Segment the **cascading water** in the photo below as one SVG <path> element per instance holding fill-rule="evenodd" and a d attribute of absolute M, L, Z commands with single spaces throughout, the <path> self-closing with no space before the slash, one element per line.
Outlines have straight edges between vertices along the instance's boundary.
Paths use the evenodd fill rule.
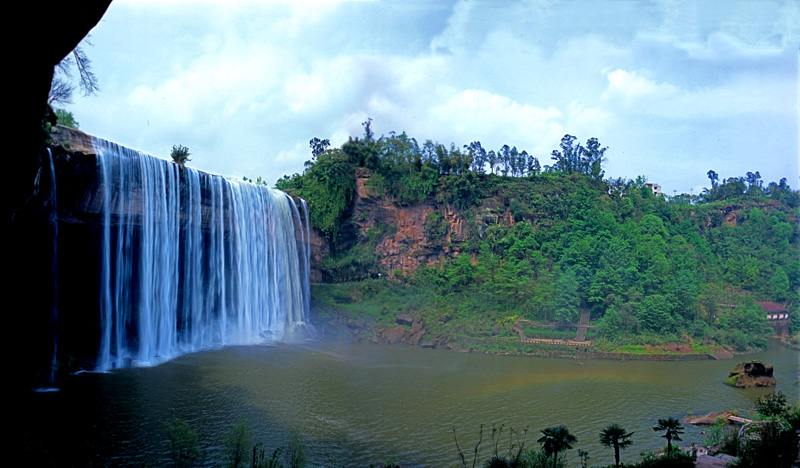
<path fill-rule="evenodd" d="M 292 199 L 283 192 L 245 182 L 233 181 L 187 168 L 101 140 L 95 140 L 98 170 L 101 180 L 103 220 L 101 294 L 101 342 L 97 368 L 102 371 L 129 365 L 152 365 L 185 353 L 218 346 L 298 338 L 303 330 L 310 327 L 308 315 L 309 293 L 309 240 L 307 206 L 302 202 L 304 218 Z"/>
<path fill-rule="evenodd" d="M 43 175 L 44 166 L 40 167 L 34 182 L 34 196 L 39 195 L 40 191 L 44 190 L 46 194 L 43 203 L 47 208 L 47 221 L 46 225 L 52 239 L 50 257 L 50 283 L 52 287 L 50 294 L 50 312 L 49 323 L 52 340 L 52 357 L 49 375 L 45 382 L 45 386 L 37 388 L 37 392 L 57 391 L 56 382 L 56 372 L 58 365 L 57 355 L 58 351 L 58 234 L 56 182 L 54 158 L 52 152 L 48 149 L 49 172 Z"/>

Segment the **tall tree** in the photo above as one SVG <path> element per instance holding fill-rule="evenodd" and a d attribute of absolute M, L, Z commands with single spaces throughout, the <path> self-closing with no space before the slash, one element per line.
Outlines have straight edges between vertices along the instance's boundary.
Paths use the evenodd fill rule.
<path fill-rule="evenodd" d="M 541 431 L 544 435 L 538 441 L 547 456 L 553 455 L 553 467 L 557 467 L 557 459 L 559 454 L 564 451 L 573 448 L 572 445 L 577 442 L 577 438 L 569 432 L 565 426 L 549 427 Z"/>
<path fill-rule="evenodd" d="M 582 148 L 579 143 L 576 147 L 574 144 L 577 137 L 567 134 L 562 138 L 560 146 L 562 151 L 553 150 L 551 159 L 555 161 L 552 169 L 567 174 L 579 171 L 580 163 L 580 155 Z"/>
<path fill-rule="evenodd" d="M 585 148 L 583 152 L 583 171 L 595 179 L 602 179 L 604 172 L 602 169 L 602 164 L 605 159 L 604 154 L 608 147 L 601 147 L 599 140 L 594 137 L 587 140 Z"/>
<path fill-rule="evenodd" d="M 652 429 L 655 431 L 664 431 L 663 437 L 667 439 L 667 454 L 668 458 L 671 458 L 672 447 L 671 443 L 673 440 L 678 441 L 682 439 L 678 436 L 684 432 L 684 428 L 678 419 L 670 417 L 671 418 L 659 419 L 658 424 Z"/>
<path fill-rule="evenodd" d="M 625 448 L 633 443 L 630 439 L 634 432 L 627 433 L 625 429 L 616 423 L 614 423 L 609 425 L 600 432 L 600 443 L 605 446 L 610 448 L 613 447 L 615 452 L 615 466 L 618 468 L 620 463 L 620 448 Z"/>
<path fill-rule="evenodd" d="M 329 139 L 320 139 L 317 137 L 315 137 L 309 141 L 309 145 L 312 151 L 312 160 L 316 161 L 319 156 L 327 150 L 330 145 Z"/>
<path fill-rule="evenodd" d="M 474 141 L 468 145 L 464 145 L 464 147 L 472 157 L 472 170 L 477 174 L 483 174 L 485 170 L 484 166 L 486 162 L 487 154 L 486 150 L 484 149 L 479 141 Z"/>
<path fill-rule="evenodd" d="M 494 171 L 495 167 L 498 163 L 498 159 L 497 154 L 493 151 L 495 150 L 490 150 L 488 153 L 487 157 L 487 161 L 489 164 L 491 173 L 494 174 Z"/>
<path fill-rule="evenodd" d="M 715 189 L 718 185 L 719 176 L 718 175 L 715 171 L 711 170 L 707 171 L 707 175 L 710 181 L 712 189 Z"/>
<path fill-rule="evenodd" d="M 373 141 L 374 139 L 374 132 L 373 132 L 371 127 L 373 119 L 370 117 L 364 122 L 362 122 L 362 126 L 364 127 L 364 141 L 368 142 L 368 143 Z"/>
<path fill-rule="evenodd" d="M 503 145 L 503 146 L 498 153 L 502 167 L 501 171 L 503 176 L 507 176 L 511 168 L 511 148 L 507 145 Z"/>

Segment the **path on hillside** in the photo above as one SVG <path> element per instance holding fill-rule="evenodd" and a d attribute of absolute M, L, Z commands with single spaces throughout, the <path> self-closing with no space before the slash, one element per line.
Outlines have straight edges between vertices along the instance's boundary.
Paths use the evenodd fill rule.
<path fill-rule="evenodd" d="M 584 311 L 581 315 L 580 321 L 578 326 L 577 331 L 576 337 L 574 341 L 580 342 L 584 342 L 587 329 L 589 327 L 590 315 L 590 311 Z"/>

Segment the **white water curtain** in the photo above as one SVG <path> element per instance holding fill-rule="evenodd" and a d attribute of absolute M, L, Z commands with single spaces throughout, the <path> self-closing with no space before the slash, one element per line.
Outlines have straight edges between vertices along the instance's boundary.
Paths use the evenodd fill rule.
<path fill-rule="evenodd" d="M 309 242 L 307 206 L 302 202 L 302 214 L 292 199 L 281 191 L 204 173 L 100 140 L 95 140 L 102 204 L 101 342 L 96 369 L 102 371 L 120 367 L 153 365 L 184 353 L 232 344 L 248 344 L 287 338 L 294 330 L 308 325 L 309 281 Z"/>

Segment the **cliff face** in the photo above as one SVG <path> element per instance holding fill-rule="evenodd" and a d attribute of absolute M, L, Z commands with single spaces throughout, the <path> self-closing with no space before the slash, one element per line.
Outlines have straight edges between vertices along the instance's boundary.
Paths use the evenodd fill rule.
<path fill-rule="evenodd" d="M 502 201 L 494 198 L 485 199 L 479 207 L 471 209 L 476 221 L 468 228 L 465 213 L 448 204 L 440 203 L 433 199 L 410 205 L 397 205 L 390 196 L 375 195 L 369 185 L 370 173 L 368 169 L 358 168 L 355 174 L 355 194 L 350 208 L 342 222 L 342 231 L 335 247 L 336 253 L 345 250 L 357 243 L 366 243 L 369 237 L 368 230 L 378 228 L 382 225 L 391 227 L 390 233 L 377 239 L 375 250 L 379 269 L 388 273 L 400 270 L 405 275 L 412 273 L 422 266 L 436 264 L 448 258 L 457 257 L 461 251 L 461 245 L 470 237 L 470 228 L 481 234 L 490 224 L 513 225 L 513 217 Z M 320 282 L 324 280 L 320 265 L 324 257 L 331 254 L 331 246 L 319 231 L 312 229 L 311 240 L 311 282 Z M 437 214 L 433 218 L 439 229 L 438 234 L 431 234 L 431 214 Z"/>
<path fill-rule="evenodd" d="M 389 272 L 399 269 L 406 273 L 415 271 L 419 266 L 435 263 L 449 253 L 447 248 L 432 245 L 427 241 L 425 233 L 425 224 L 428 214 L 438 209 L 437 205 L 433 200 L 409 206 L 397 206 L 388 197 L 374 196 L 368 187 L 369 171 L 365 169 L 358 169 L 355 179 L 356 189 L 351 208 L 343 221 L 341 234 L 335 247 L 338 252 L 356 243 L 367 241 L 369 229 L 384 225 L 393 227 L 394 234 L 378 239 L 375 249 L 381 269 Z M 312 282 L 318 282 L 323 279 L 319 267 L 323 258 L 331 253 L 331 246 L 319 231 L 312 230 L 311 240 L 312 248 Z M 451 226 L 461 225 L 453 212 L 448 218 Z"/>

